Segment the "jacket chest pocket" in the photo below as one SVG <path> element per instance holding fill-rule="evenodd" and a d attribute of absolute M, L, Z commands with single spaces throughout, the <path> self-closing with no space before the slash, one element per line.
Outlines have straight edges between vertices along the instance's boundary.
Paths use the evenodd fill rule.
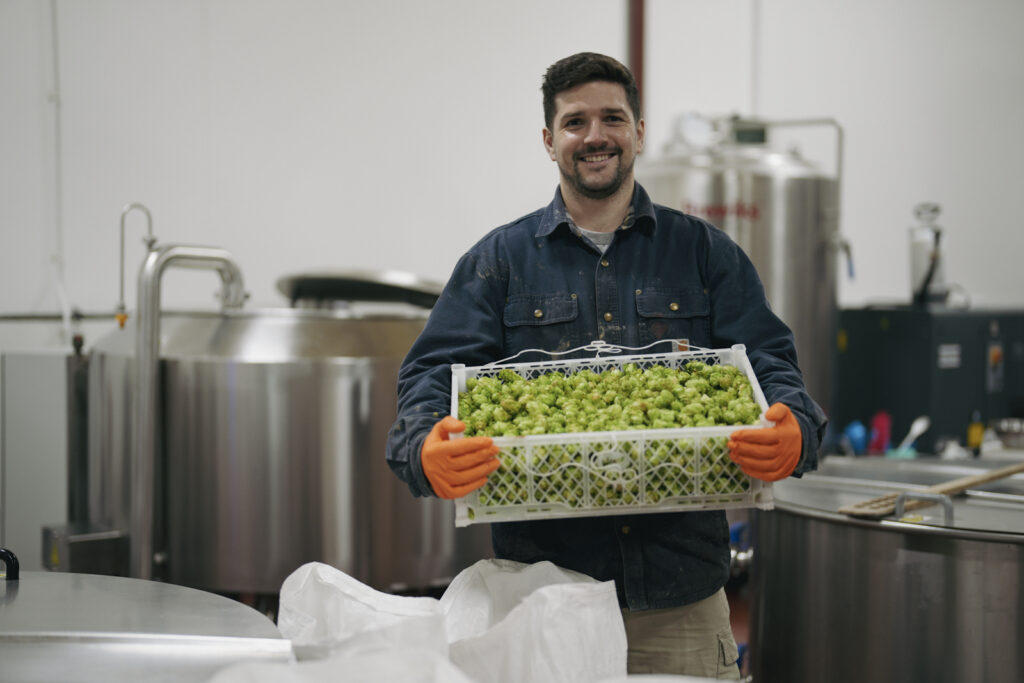
<path fill-rule="evenodd" d="M 641 342 L 646 345 L 662 339 L 685 339 L 693 346 L 708 347 L 711 343 L 710 324 L 710 305 L 708 296 L 703 289 L 643 289 L 636 292 L 635 297 L 639 323 Z"/>
<path fill-rule="evenodd" d="M 505 346 L 510 355 L 525 349 L 538 349 L 546 351 L 563 351 L 583 345 L 578 323 L 579 313 L 577 297 L 567 293 L 543 295 L 511 295 L 505 305 L 503 317 L 505 332 Z"/>

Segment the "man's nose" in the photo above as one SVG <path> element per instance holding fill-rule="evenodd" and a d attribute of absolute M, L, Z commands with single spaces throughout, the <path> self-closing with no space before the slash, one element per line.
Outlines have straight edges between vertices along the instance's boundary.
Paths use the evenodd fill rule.
<path fill-rule="evenodd" d="M 607 137 L 603 123 L 600 119 L 596 119 L 588 123 L 585 133 L 584 142 L 587 144 L 600 144 L 606 141 Z"/>

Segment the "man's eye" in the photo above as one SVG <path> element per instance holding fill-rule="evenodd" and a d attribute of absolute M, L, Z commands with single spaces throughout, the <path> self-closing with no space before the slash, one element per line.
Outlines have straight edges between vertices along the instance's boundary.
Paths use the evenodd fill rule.
<path fill-rule="evenodd" d="M 617 115 L 608 115 L 605 120 L 609 122 L 616 122 L 616 123 L 625 121 L 624 117 Z"/>
<path fill-rule="evenodd" d="M 582 119 L 571 119 L 565 122 L 565 127 L 577 127 L 582 125 Z"/>

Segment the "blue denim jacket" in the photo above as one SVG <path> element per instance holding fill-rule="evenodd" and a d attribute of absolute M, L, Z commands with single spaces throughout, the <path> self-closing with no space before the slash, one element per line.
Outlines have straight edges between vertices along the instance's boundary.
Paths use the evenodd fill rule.
<path fill-rule="evenodd" d="M 475 366 L 510 357 L 525 349 L 564 351 L 598 340 L 629 347 L 642 347 L 662 339 L 688 339 L 691 345 L 716 349 L 742 342 L 768 401 L 788 404 L 801 427 L 804 446 L 796 474 L 816 468 L 826 416 L 806 392 L 797 363 L 792 333 L 770 310 L 760 279 L 747 256 L 724 232 L 702 220 L 653 203 L 639 184 L 634 189 L 632 226 L 618 231 L 604 254 L 571 229 L 560 191 L 548 206 L 487 234 L 459 260 L 425 327 L 401 367 L 398 380 L 398 415 L 388 437 L 387 458 L 391 467 L 417 496 L 434 495 L 421 467 L 419 452 L 433 423 L 450 412 L 451 363 Z M 491 525 L 496 556 L 528 563 L 547 560 L 602 580 L 615 580 L 621 605 L 634 609 L 667 608 L 694 602 L 715 593 L 728 579 L 730 558 L 728 524 L 722 510 L 498 523 Z M 550 358 L 525 354 L 517 362 Z"/>

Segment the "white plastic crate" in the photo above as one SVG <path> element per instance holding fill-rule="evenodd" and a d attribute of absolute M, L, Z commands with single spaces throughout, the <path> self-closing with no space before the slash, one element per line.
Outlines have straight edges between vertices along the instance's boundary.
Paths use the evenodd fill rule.
<path fill-rule="evenodd" d="M 763 416 L 768 406 L 742 344 L 728 348 L 620 355 L 623 349 L 597 341 L 583 349 L 597 352 L 597 357 L 522 363 L 502 362 L 481 366 L 452 365 L 451 415 L 458 417 L 458 399 L 469 378 L 497 375 L 502 369 L 511 369 L 527 380 L 554 371 L 569 375 L 587 369 L 597 373 L 635 363 L 641 370 L 660 365 L 675 369 L 695 360 L 712 364 L 732 365 L 740 369 L 749 380 L 762 416 L 759 425 L 673 428 L 495 437 L 502 466 L 490 476 L 486 485 L 456 501 L 456 525 L 553 518 L 756 507 L 770 510 L 773 506 L 771 484 L 746 476 L 728 456 L 727 439 L 733 431 L 768 425 Z"/>

